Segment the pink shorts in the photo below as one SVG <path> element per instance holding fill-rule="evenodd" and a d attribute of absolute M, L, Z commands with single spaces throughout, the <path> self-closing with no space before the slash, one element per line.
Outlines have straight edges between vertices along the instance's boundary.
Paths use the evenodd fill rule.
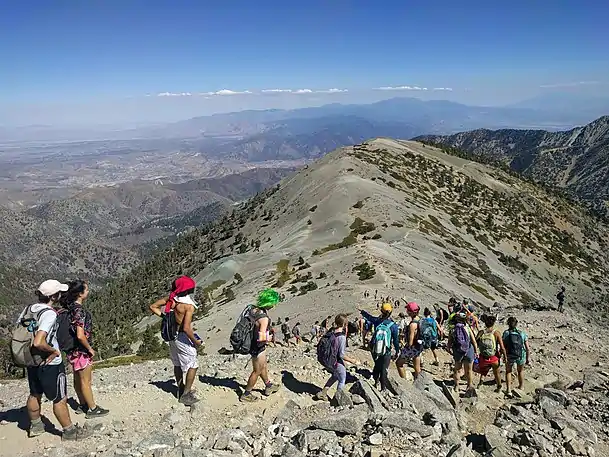
<path fill-rule="evenodd" d="M 76 352 L 68 356 L 68 360 L 71 364 L 74 371 L 80 371 L 84 369 L 93 363 L 92 358 L 89 354 L 79 353 L 81 352 Z"/>

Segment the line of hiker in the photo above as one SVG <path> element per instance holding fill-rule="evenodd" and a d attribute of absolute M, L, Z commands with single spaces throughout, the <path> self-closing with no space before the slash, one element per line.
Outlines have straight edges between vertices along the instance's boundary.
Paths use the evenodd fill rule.
<path fill-rule="evenodd" d="M 43 282 L 36 291 L 37 302 L 26 307 L 19 316 L 11 341 L 11 353 L 15 364 L 26 369 L 29 388 L 29 394 L 26 405 L 30 423 L 28 434 L 32 438 L 45 432 L 45 426 L 41 419 L 42 396 L 46 397 L 53 405 L 53 412 L 62 428 L 62 439 L 74 441 L 90 437 L 92 431 L 73 423 L 70 416 L 67 394 L 67 377 L 62 355 L 62 351 L 71 366 L 74 377 L 74 388 L 78 402 L 75 414 L 84 414 L 87 419 L 105 416 L 110 412 L 96 404 L 92 389 L 92 368 L 95 351 L 91 345 L 91 339 L 93 326 L 91 314 L 82 306 L 89 294 L 88 284 L 80 279 L 65 284 L 51 278 Z"/>

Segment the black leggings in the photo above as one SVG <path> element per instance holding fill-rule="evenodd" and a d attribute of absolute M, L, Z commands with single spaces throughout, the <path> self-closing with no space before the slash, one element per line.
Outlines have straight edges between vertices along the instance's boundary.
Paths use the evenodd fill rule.
<path fill-rule="evenodd" d="M 389 353 L 376 359 L 375 362 L 373 372 L 373 378 L 376 384 L 380 380 L 381 392 L 387 388 L 387 381 L 388 371 L 391 360 L 391 353 Z"/>

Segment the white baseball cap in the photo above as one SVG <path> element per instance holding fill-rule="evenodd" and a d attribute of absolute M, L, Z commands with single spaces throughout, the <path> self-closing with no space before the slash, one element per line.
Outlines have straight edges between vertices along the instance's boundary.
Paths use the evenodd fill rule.
<path fill-rule="evenodd" d="M 64 292 L 68 291 L 69 287 L 67 284 L 60 283 L 59 281 L 52 279 L 44 281 L 39 287 L 38 290 L 43 296 L 50 297 L 60 292 Z"/>

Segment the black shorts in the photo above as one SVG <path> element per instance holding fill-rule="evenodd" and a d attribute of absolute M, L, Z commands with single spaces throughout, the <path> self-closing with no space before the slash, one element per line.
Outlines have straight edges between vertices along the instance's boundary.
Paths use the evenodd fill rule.
<path fill-rule="evenodd" d="M 253 358 L 257 358 L 260 354 L 264 352 L 266 348 L 266 344 L 254 344 L 251 349 L 250 352 L 250 356 Z"/>
<path fill-rule="evenodd" d="M 38 397 L 44 395 L 50 401 L 57 403 L 67 398 L 67 381 L 64 364 L 62 363 L 56 365 L 44 365 L 36 367 L 27 367 L 27 373 L 28 381 L 31 395 Z"/>

